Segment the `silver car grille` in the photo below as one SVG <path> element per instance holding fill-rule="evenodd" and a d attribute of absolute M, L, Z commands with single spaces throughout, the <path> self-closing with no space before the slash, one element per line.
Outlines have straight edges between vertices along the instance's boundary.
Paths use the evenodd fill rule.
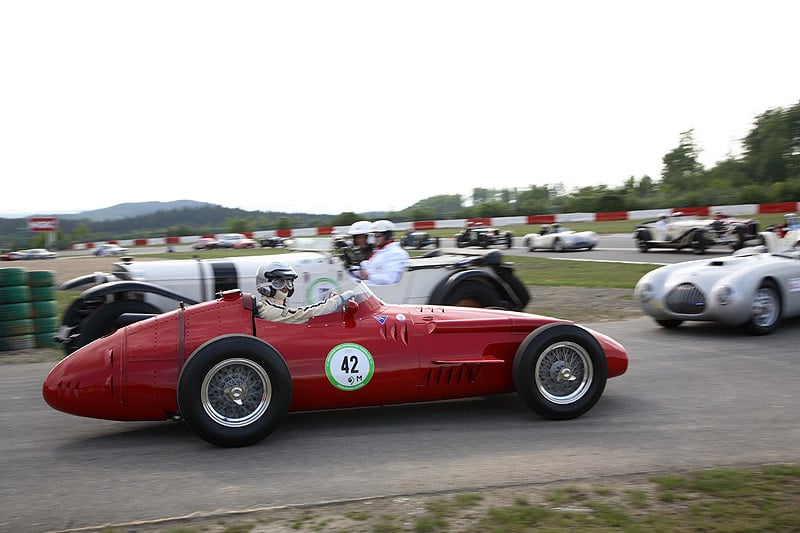
<path fill-rule="evenodd" d="M 678 314 L 699 314 L 704 311 L 706 303 L 706 296 L 701 290 L 691 283 L 682 283 L 669 292 L 665 300 L 665 307 L 671 311 Z"/>

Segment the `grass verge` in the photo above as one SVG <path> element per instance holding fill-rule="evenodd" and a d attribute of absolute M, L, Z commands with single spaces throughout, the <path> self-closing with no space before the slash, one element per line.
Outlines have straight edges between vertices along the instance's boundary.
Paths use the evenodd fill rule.
<path fill-rule="evenodd" d="M 505 533 L 542 531 L 645 532 L 777 532 L 800 531 L 800 465 L 786 464 L 693 471 L 684 473 L 597 479 L 584 482 L 552 483 L 473 492 L 379 499 L 253 513 L 245 515 L 187 520 L 180 524 L 137 525 L 136 532 L 209 533 L 302 531 L 307 532 L 363 532 L 378 533 L 501 532 Z M 130 531 L 126 529 L 105 529 L 106 533 Z"/>

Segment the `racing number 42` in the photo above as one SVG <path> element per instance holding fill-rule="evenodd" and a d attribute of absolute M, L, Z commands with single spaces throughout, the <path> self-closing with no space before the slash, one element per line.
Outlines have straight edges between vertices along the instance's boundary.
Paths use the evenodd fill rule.
<path fill-rule="evenodd" d="M 347 391 L 352 391 L 362 388 L 370 381 L 375 369 L 374 360 L 369 351 L 361 345 L 353 343 L 343 343 L 331 349 L 326 359 L 326 372 L 329 382 L 336 388 Z"/>

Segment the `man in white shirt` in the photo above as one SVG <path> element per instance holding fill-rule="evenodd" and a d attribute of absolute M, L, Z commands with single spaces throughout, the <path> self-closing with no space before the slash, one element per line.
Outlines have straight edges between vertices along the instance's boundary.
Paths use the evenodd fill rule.
<path fill-rule="evenodd" d="M 397 283 L 408 266 L 409 255 L 399 242 L 393 240 L 394 224 L 388 220 L 378 220 L 372 224 L 371 233 L 374 237 L 374 245 L 372 254 L 369 259 L 361 262 L 359 274 L 360 279 L 372 284 L 390 284 Z"/>

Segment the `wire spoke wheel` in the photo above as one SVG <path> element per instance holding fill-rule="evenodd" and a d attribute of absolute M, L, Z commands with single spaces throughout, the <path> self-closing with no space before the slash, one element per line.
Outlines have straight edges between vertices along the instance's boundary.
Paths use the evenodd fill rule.
<path fill-rule="evenodd" d="M 205 411 L 211 419 L 226 427 L 241 427 L 252 423 L 266 412 L 272 397 L 272 385 L 269 377 L 263 368 L 246 359 L 236 358 L 220 362 L 210 370 L 203 381 L 201 389 L 201 401 Z"/>
<path fill-rule="evenodd" d="M 593 367 L 588 353 L 584 348 L 573 342 L 562 342 L 553 345 L 546 349 L 536 364 L 534 377 L 537 388 L 544 398 L 556 404 L 568 404 L 576 401 L 586 394 L 593 377 Z"/>
<path fill-rule="evenodd" d="M 579 417 L 593 407 L 602 395 L 607 378 L 607 363 L 602 347 L 590 332 L 574 324 L 551 324 L 532 331 L 518 349 L 513 363 L 513 379 L 517 393 L 527 406 L 541 416 L 554 420 L 564 420 Z"/>
<path fill-rule="evenodd" d="M 778 289 L 774 282 L 768 280 L 763 282 L 753 296 L 750 308 L 750 316 L 745 326 L 750 334 L 757 335 L 763 335 L 768 334 L 778 328 L 780 324 L 782 311 L 781 307 L 782 305 Z"/>
<path fill-rule="evenodd" d="M 255 444 L 270 435 L 288 412 L 292 396 L 292 381 L 287 365 L 278 352 L 269 344 L 255 337 L 233 334 L 212 339 L 200 347 L 187 359 L 178 380 L 178 405 L 181 416 L 190 428 L 203 439 L 215 445 L 223 447 L 235 447 Z"/>

